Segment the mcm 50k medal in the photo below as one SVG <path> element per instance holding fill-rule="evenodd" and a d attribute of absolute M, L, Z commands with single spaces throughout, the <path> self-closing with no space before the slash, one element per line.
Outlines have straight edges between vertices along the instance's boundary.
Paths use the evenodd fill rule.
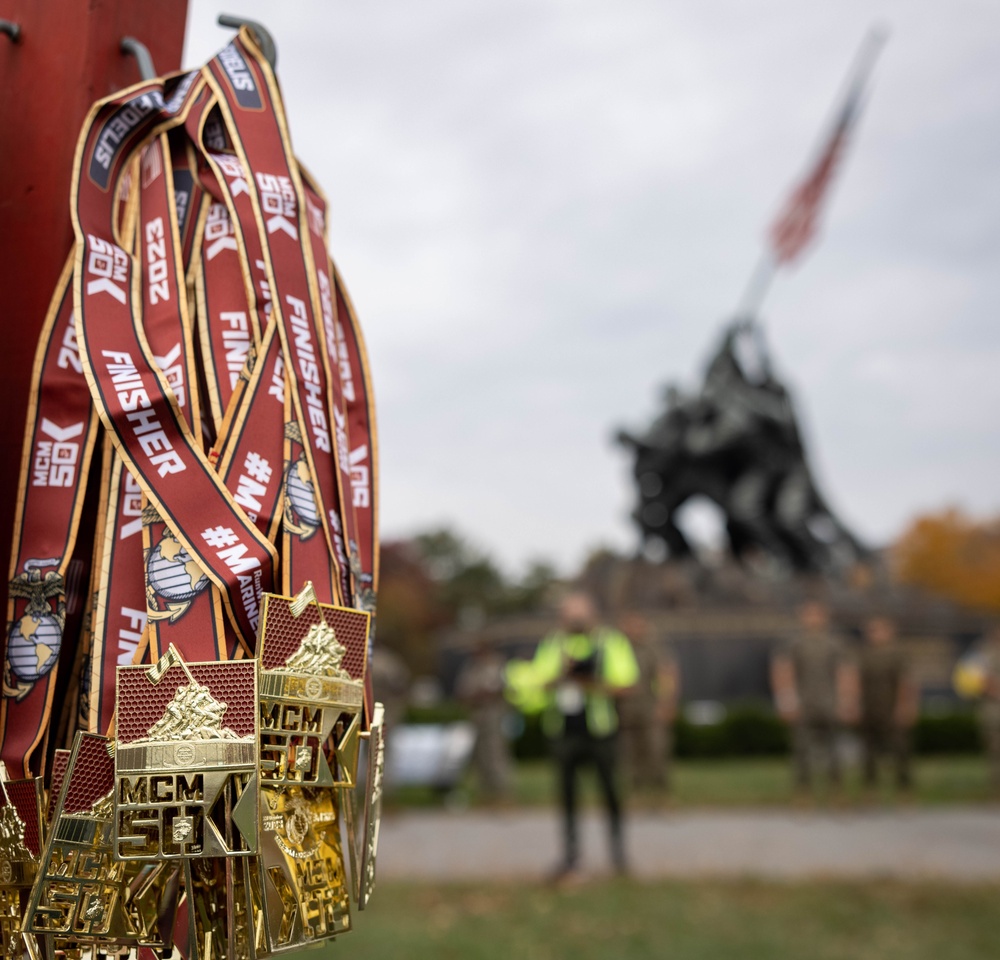
<path fill-rule="evenodd" d="M 311 582 L 295 599 L 265 594 L 260 638 L 261 692 L 260 696 L 262 825 L 260 862 L 268 946 L 273 953 L 328 939 L 350 928 L 350 910 L 341 833 L 339 785 L 353 784 L 356 773 L 370 615 L 362 611 L 318 604 Z M 333 748 L 330 760 L 323 748 L 329 743 Z"/>
<path fill-rule="evenodd" d="M 258 779 L 257 774 L 257 680 L 254 660 L 186 664 L 173 647 L 153 667 L 131 666 L 117 668 L 117 732 L 115 752 L 115 857 L 124 860 L 157 860 L 252 856 L 257 850 Z"/>
<path fill-rule="evenodd" d="M 369 737 L 368 760 L 365 797 L 363 846 L 360 862 L 358 890 L 357 897 L 360 910 L 364 910 L 369 902 L 375 888 L 377 850 L 381 818 L 385 762 L 384 705 L 376 701 Z"/>
<path fill-rule="evenodd" d="M 150 878 L 139 877 L 139 864 L 131 865 L 113 858 L 112 828 L 115 781 L 110 739 L 96 734 L 78 732 L 65 779 L 61 787 L 42 862 L 25 917 L 24 932 L 43 941 L 46 957 L 54 957 L 56 950 L 71 952 L 87 946 L 97 948 L 100 953 L 113 953 L 136 946 L 164 947 L 154 932 L 153 920 L 161 911 L 159 888 Z"/>
<path fill-rule="evenodd" d="M 42 782 L 40 778 L 16 780 L 8 780 L 6 767 L 0 762 L 0 938 L 0 954 L 5 958 L 21 958 L 27 946 L 31 955 L 35 955 L 34 944 L 30 937 L 22 937 L 23 908 L 36 875 L 42 844 Z"/>

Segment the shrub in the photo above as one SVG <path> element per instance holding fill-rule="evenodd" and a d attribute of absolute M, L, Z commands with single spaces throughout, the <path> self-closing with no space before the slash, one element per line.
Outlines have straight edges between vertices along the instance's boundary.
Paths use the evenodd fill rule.
<path fill-rule="evenodd" d="M 693 724 L 680 715 L 674 725 L 674 747 L 676 756 L 684 758 L 716 758 L 750 756 L 786 756 L 790 749 L 790 730 L 767 703 L 750 701 L 729 705 L 724 719 L 715 724 Z M 918 754 L 976 754 L 984 749 L 976 714 L 966 707 L 950 712 L 921 714 L 914 730 L 914 751 Z M 513 755 L 519 760 L 546 759 L 550 754 L 538 715 L 525 717 L 516 725 L 520 731 L 512 742 Z M 446 723 L 468 719 L 468 709 L 454 701 L 443 701 L 432 706 L 407 708 L 406 723 Z"/>
<path fill-rule="evenodd" d="M 675 724 L 675 752 L 678 757 L 694 758 L 779 755 L 787 753 L 789 748 L 789 735 L 787 727 L 768 705 L 756 702 L 734 703 L 727 711 L 725 718 L 716 724 L 694 725 L 680 715 Z"/>
<path fill-rule="evenodd" d="M 967 754 L 980 752 L 983 747 L 978 721 L 974 713 L 966 709 L 949 713 L 939 714 L 922 714 L 919 718 L 914 731 L 914 750 L 920 754 Z"/>

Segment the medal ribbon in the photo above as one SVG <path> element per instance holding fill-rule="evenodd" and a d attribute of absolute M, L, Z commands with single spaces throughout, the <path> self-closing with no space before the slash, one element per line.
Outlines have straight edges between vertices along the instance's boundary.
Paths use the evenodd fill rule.
<path fill-rule="evenodd" d="M 168 383 L 199 450 L 202 444 L 197 368 L 188 303 L 177 202 L 166 134 L 161 134 L 142 149 L 137 238 L 137 254 L 141 265 L 142 319 L 143 333 L 157 365 Z M 202 657 L 211 649 L 213 659 L 226 659 L 230 651 L 220 599 L 203 570 L 192 560 L 183 561 L 180 544 L 154 508 L 144 503 L 143 540 L 150 647 L 155 660 L 172 643 L 188 658 Z"/>
<path fill-rule="evenodd" d="M 10 770 L 31 777 L 35 752 L 47 730 L 55 687 L 56 666 L 65 622 L 67 569 L 74 549 L 97 430 L 97 416 L 92 407 L 79 352 L 72 311 L 72 258 L 63 270 L 46 318 L 36 354 L 22 458 L 13 539 L 0 723 L 2 738 L 0 754 Z"/>
<path fill-rule="evenodd" d="M 77 242 L 75 289 L 77 329 L 84 369 L 96 405 L 118 451 L 150 501 L 190 557 L 220 589 L 230 618 L 246 645 L 253 645 L 262 593 L 271 588 L 275 551 L 232 498 L 201 451 L 179 410 L 173 392 L 157 366 L 141 327 L 141 304 L 137 292 L 139 275 L 131 256 L 120 246 L 109 212 L 109 193 L 138 142 L 155 125 L 182 122 L 197 83 L 190 74 L 168 104 L 163 99 L 163 81 L 153 81 L 97 103 L 83 127 L 74 177 L 72 210 Z"/>
<path fill-rule="evenodd" d="M 271 298 L 271 314 L 281 336 L 287 385 L 301 430 L 301 442 L 319 517 L 330 554 L 336 559 L 334 537 L 340 520 L 335 501 L 330 510 L 327 506 L 335 497 L 338 483 L 334 434 L 327 414 L 327 370 L 322 358 L 321 334 L 316 324 L 318 299 L 310 244 L 303 239 L 309 227 L 301 182 L 289 142 L 274 77 L 245 27 L 234 41 L 202 71 L 218 98 L 227 129 L 246 175 L 244 181 L 255 214 L 251 222 L 244 209 L 237 205 L 234 212 L 245 236 L 257 229 Z M 218 168 L 217 180 L 227 179 L 224 169 Z M 349 603 L 350 594 L 339 599 Z M 209 162 L 218 165 L 210 153 Z"/>

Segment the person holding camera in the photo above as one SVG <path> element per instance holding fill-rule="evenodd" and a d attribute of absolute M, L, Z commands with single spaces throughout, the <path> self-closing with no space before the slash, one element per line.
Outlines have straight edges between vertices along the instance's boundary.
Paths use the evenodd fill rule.
<path fill-rule="evenodd" d="M 560 604 L 560 627 L 541 641 L 532 660 L 514 665 L 508 672 L 508 696 L 524 712 L 542 712 L 542 729 L 549 739 L 558 771 L 563 818 L 564 856 L 553 877 L 556 882 L 570 880 L 580 868 L 577 820 L 577 784 L 580 768 L 593 764 L 608 813 L 612 859 L 617 872 L 626 872 L 621 805 L 615 777 L 618 719 L 614 699 L 627 694 L 640 678 L 634 651 L 623 633 L 599 624 L 596 608 L 587 593 L 571 593 Z"/>

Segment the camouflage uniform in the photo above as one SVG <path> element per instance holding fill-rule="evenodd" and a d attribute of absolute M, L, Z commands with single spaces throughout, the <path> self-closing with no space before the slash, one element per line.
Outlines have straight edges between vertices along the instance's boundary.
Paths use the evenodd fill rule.
<path fill-rule="evenodd" d="M 670 769 L 672 753 L 672 729 L 662 716 L 661 705 L 668 692 L 660 688 L 667 665 L 667 659 L 658 649 L 656 644 L 648 640 L 640 641 L 636 639 L 632 644 L 639 671 L 639 680 L 632 692 L 621 698 L 618 705 L 621 756 L 627 784 L 634 790 L 648 789 L 667 791 L 670 785 Z"/>
<path fill-rule="evenodd" d="M 995 792 L 1000 793 L 1000 639 L 995 638 L 984 648 L 985 690 L 979 709 L 979 718 L 981 733 L 989 767 L 990 785 Z"/>
<path fill-rule="evenodd" d="M 831 785 L 839 785 L 841 781 L 841 767 L 837 749 L 837 739 L 839 731 L 837 676 L 846 654 L 843 642 L 829 630 L 801 631 L 792 638 L 785 652 L 793 666 L 796 689 L 800 706 L 798 718 L 793 728 L 793 750 L 796 784 L 804 789 L 812 784 L 813 759 L 822 756 Z"/>
<path fill-rule="evenodd" d="M 863 748 L 864 778 L 866 786 L 874 786 L 877 779 L 878 759 L 883 756 L 890 755 L 895 765 L 897 785 L 902 789 L 911 786 L 910 743 L 909 730 L 900 723 L 898 716 L 899 705 L 907 675 L 905 653 L 897 643 L 891 643 L 884 646 L 866 646 L 860 654 L 859 671 L 861 702 L 861 733 Z"/>
<path fill-rule="evenodd" d="M 503 722 L 507 709 L 504 697 L 505 681 L 505 660 L 495 652 L 477 653 L 469 658 L 458 677 L 456 688 L 457 697 L 471 706 L 471 719 L 476 729 L 476 740 L 473 757 L 473 762 L 484 796 L 493 799 L 501 798 L 509 792 L 511 762 L 509 745 L 503 731 Z"/>

